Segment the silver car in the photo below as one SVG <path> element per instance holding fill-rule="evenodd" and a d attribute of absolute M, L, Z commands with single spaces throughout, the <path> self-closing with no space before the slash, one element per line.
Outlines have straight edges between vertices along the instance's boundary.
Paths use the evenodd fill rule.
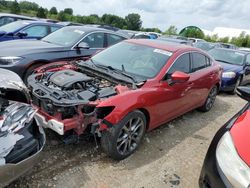
<path fill-rule="evenodd" d="M 30 98 L 28 91 L 26 87 L 18 75 L 13 72 L 4 69 L 0 69 L 0 76 L 1 74 L 0 83 L 0 187 L 4 187 L 31 169 L 38 161 L 46 141 L 44 132 L 42 128 L 37 125 L 35 117 L 36 110 L 29 104 Z"/>

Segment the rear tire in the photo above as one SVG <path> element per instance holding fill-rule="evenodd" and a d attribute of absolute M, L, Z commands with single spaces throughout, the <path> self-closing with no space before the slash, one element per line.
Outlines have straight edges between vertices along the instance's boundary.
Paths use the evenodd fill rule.
<path fill-rule="evenodd" d="M 145 133 L 146 127 L 146 118 L 144 114 L 140 111 L 138 110 L 134 110 L 136 111 L 131 112 L 124 117 L 120 122 L 108 130 L 107 130 L 102 133 L 101 142 L 102 147 L 105 153 L 112 158 L 116 160 L 121 160 L 126 158 L 135 152 L 138 148 L 140 144 Z"/>
<path fill-rule="evenodd" d="M 210 91 L 207 98 L 205 102 L 202 106 L 198 108 L 198 110 L 204 112 L 208 112 L 213 106 L 214 102 L 216 98 L 217 92 L 218 94 L 218 90 L 217 86 L 214 86 Z"/>

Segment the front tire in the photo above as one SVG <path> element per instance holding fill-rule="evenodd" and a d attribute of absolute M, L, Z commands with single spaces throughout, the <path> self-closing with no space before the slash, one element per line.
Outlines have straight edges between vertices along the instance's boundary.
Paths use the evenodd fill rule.
<path fill-rule="evenodd" d="M 208 112 L 213 107 L 216 97 L 216 96 L 218 92 L 218 90 L 217 86 L 214 86 L 210 91 L 206 100 L 204 104 L 199 108 L 197 109 L 200 111 L 204 112 Z"/>
<path fill-rule="evenodd" d="M 107 130 L 102 133 L 101 142 L 102 147 L 105 153 L 112 158 L 116 160 L 121 160 L 126 158 L 135 152 L 139 146 L 145 133 L 146 127 L 146 118 L 144 114 L 140 111 L 138 110 L 134 110 L 136 111 L 131 112 L 124 117 L 120 122 L 113 127 L 108 130 Z"/>
<path fill-rule="evenodd" d="M 237 89 L 238 85 L 239 87 L 241 82 L 241 78 L 240 76 L 237 80 L 234 88 L 233 91 L 232 91 L 229 93 L 233 95 L 236 94 Z"/>

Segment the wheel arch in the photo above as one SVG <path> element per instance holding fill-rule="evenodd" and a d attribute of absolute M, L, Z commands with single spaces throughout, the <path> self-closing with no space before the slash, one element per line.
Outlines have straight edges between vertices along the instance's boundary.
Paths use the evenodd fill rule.
<path fill-rule="evenodd" d="M 145 116 L 146 118 L 146 130 L 150 129 L 149 128 L 150 120 L 150 114 L 148 110 L 144 108 L 138 108 L 137 110 L 141 111 Z"/>
<path fill-rule="evenodd" d="M 40 60 L 31 61 L 33 62 L 29 63 L 24 72 L 22 76 L 23 80 L 25 77 L 25 76 L 30 68 L 33 66 L 38 65 L 40 66 L 45 64 L 50 63 L 50 61 L 43 59 L 38 59 Z"/>

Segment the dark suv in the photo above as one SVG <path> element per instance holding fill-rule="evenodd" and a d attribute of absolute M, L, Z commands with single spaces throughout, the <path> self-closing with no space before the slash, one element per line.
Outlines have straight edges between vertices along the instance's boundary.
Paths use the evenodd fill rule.
<path fill-rule="evenodd" d="M 82 26 L 68 26 L 58 30 L 39 40 L 20 40 L 1 42 L 0 47 L 0 68 L 4 68 L 15 72 L 26 82 L 27 78 L 33 71 L 36 68 L 47 63 L 64 60 L 69 61 L 75 59 L 80 59 L 90 57 L 98 51 L 128 38 L 130 38 L 125 35 L 118 30 L 106 29 L 100 27 Z"/>

